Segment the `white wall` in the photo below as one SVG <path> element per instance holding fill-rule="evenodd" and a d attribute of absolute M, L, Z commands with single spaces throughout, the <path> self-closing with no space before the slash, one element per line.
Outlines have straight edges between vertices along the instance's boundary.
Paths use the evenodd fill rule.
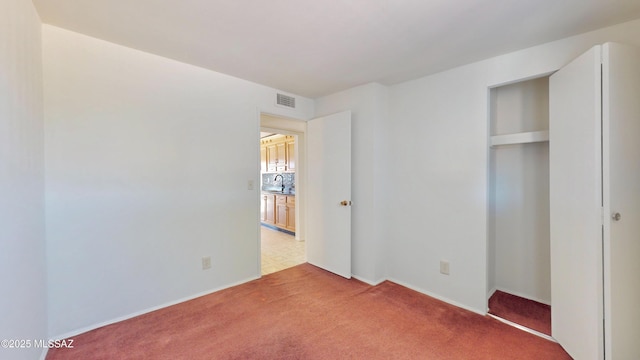
<path fill-rule="evenodd" d="M 387 276 L 393 280 L 479 312 L 485 311 L 487 283 L 487 87 L 554 71 L 594 44 L 612 40 L 637 44 L 640 40 L 640 21 L 636 21 L 494 58 L 387 88 L 372 84 L 324 97 L 315 102 L 298 97 L 299 111 L 290 111 L 273 106 L 273 89 L 48 26 L 43 28 L 47 196 L 46 200 L 48 259 L 49 335 L 72 332 L 258 276 L 258 192 L 246 190 L 246 180 L 258 181 L 258 111 L 302 120 L 347 109 L 354 111 L 354 275 L 374 283 Z M 451 276 L 438 274 L 439 259 L 451 261 Z M 213 269 L 200 271 L 200 257 L 212 255 Z M 18 245 L 24 251 L 33 244 L 36 251 L 16 258 L 22 261 L 39 252 L 35 242 Z M 22 184 L 25 177 L 11 179 Z M 2 11 L 9 18 L 15 13 Z M 38 85 L 28 91 L 37 93 Z"/>
<path fill-rule="evenodd" d="M 258 188 L 247 190 L 248 179 L 259 185 L 259 111 L 307 120 L 313 113 L 313 101 L 297 97 L 298 111 L 286 110 L 275 106 L 275 90 L 235 78 L 45 25 L 43 29 L 44 60 L 47 249 L 48 253 L 49 335 L 69 334 L 123 317 L 260 276 L 258 265 L 259 217 Z M 200 264 L 202 256 L 212 256 L 212 269 L 203 271 Z"/>
<path fill-rule="evenodd" d="M 401 187 L 390 187 L 388 225 L 390 230 L 388 271 L 390 279 L 481 313 L 486 312 L 487 272 L 487 181 L 488 87 L 555 71 L 592 46 L 609 40 L 640 45 L 640 20 L 631 22 L 489 59 L 390 87 L 389 136 L 393 153 L 393 176 L 403 182 Z M 450 261 L 450 276 L 439 274 L 439 262 L 441 258 Z"/>
<path fill-rule="evenodd" d="M 378 283 L 386 278 L 386 270 L 384 249 L 385 239 L 384 203 L 387 185 L 393 186 L 402 185 L 390 165 L 386 160 L 390 151 L 384 129 L 388 108 L 388 88 L 379 84 L 371 83 L 317 99 L 315 103 L 316 117 L 327 115 L 346 110 L 352 110 L 352 273 L 355 277 L 370 283 Z"/>
<path fill-rule="evenodd" d="M 46 306 L 44 220 L 43 214 L 44 186 L 41 45 L 40 20 L 31 2 L 26 0 L 2 0 L 0 5 L 0 93 L 0 272 L 2 281 L 0 294 L 0 308 L 2 312 L 0 323 L 0 339 L 46 339 Z M 41 355 L 42 349 L 10 349 L 0 348 L 0 359 L 34 359 Z"/>

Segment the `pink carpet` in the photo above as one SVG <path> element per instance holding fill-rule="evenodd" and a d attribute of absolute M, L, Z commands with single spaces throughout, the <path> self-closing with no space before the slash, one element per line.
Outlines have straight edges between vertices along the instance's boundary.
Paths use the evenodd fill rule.
<path fill-rule="evenodd" d="M 47 360 L 72 359 L 556 359 L 571 359 L 559 345 L 503 324 L 496 320 L 458 308 L 390 282 L 373 286 L 354 280 L 346 280 L 306 263 L 254 281 L 94 330 L 74 337 L 75 349 L 51 349 Z"/>
<path fill-rule="evenodd" d="M 496 291 L 489 300 L 489 313 L 507 320 L 548 335 L 551 336 L 551 309 L 549 305 L 544 304 L 500 291 Z"/>

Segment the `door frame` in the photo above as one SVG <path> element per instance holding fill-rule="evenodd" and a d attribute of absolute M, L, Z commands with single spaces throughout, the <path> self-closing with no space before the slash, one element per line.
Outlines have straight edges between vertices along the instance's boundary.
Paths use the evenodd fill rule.
<path fill-rule="evenodd" d="M 305 209 L 306 203 L 306 142 L 306 120 L 299 119 L 272 113 L 258 109 L 258 135 L 256 141 L 260 142 L 259 131 L 266 131 L 286 135 L 296 136 L 295 145 L 296 174 L 295 178 L 296 196 L 296 205 L 295 210 L 296 224 L 295 239 L 303 242 L 306 238 L 306 226 L 307 222 Z M 256 211 L 257 215 L 258 236 L 257 240 L 258 248 L 257 258 L 258 270 L 261 278 L 261 267 L 260 204 L 261 194 L 260 189 L 256 192 L 257 206 Z M 261 175 L 259 163 L 260 159 L 259 148 L 258 149 L 258 155 L 257 178 L 260 179 Z M 256 184 L 260 184 L 259 180 Z"/>
<path fill-rule="evenodd" d="M 564 64 L 556 70 L 525 77 L 521 79 L 512 80 L 496 84 L 490 84 L 487 88 L 487 110 L 486 114 L 487 118 L 487 136 L 486 171 L 487 189 L 486 196 L 487 206 L 486 248 L 487 252 L 486 257 L 487 261 L 486 266 L 486 284 L 487 292 L 486 296 L 488 301 L 491 289 L 490 281 L 489 281 L 493 268 L 490 263 L 492 257 L 490 253 L 492 249 L 490 245 L 490 216 L 491 212 L 490 210 L 489 195 L 491 190 L 491 186 L 490 176 L 491 172 L 490 153 L 490 144 L 489 139 L 490 133 L 491 113 L 492 109 L 491 104 L 491 93 L 492 89 L 501 86 L 546 76 L 550 76 L 566 66 L 568 64 Z M 610 344 L 605 336 L 599 346 L 603 351 L 597 356 L 601 356 L 605 353 L 604 349 L 609 348 Z M 601 267 L 599 270 L 602 277 L 602 282 L 601 286 L 604 286 L 607 269 L 602 263 L 598 263 Z M 606 313 L 607 309 L 606 305 L 601 302 L 599 312 L 600 310 L 602 316 Z M 603 257 L 606 254 L 601 247 L 599 256 Z M 552 338 L 555 340 L 556 333 L 552 332 Z M 553 267 L 551 276 L 554 276 Z M 551 295 L 553 300 L 554 295 L 553 292 Z M 585 51 L 588 51 L 593 48 L 591 47 Z M 602 184 L 601 182 L 600 186 L 602 192 Z M 604 242 L 606 240 L 602 239 L 600 240 Z M 601 295 L 604 297 L 604 291 Z"/>
<path fill-rule="evenodd" d="M 491 213 L 491 209 L 493 205 L 491 202 L 492 189 L 491 176 L 492 171 L 491 154 L 492 149 L 491 144 L 491 122 L 493 114 L 495 110 L 492 105 L 493 94 L 496 89 L 500 87 L 542 78 L 548 78 L 560 69 L 538 73 L 524 77 L 502 82 L 489 84 L 486 88 L 486 164 L 485 174 L 486 186 L 485 192 L 486 212 L 486 232 L 485 245 L 486 255 L 485 259 L 486 263 L 485 269 L 486 269 L 485 279 L 486 289 L 485 298 L 486 308 L 485 313 L 488 314 L 489 310 L 488 306 L 489 298 L 497 288 L 491 284 L 492 273 L 495 269 L 492 265 L 495 260 L 494 256 L 495 250 L 492 246 L 491 240 L 492 236 L 492 227 L 491 223 L 492 219 Z M 536 335 L 541 336 L 547 338 L 546 334 L 536 333 Z M 552 337 L 548 337 L 552 340 L 555 341 Z"/>

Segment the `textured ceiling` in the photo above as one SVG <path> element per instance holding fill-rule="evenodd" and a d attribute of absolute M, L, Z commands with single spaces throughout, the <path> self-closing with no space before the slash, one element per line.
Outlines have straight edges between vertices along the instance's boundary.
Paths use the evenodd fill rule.
<path fill-rule="evenodd" d="M 464 64 L 633 19 L 640 18 L 640 0 L 180 0 L 33 0 L 43 22 L 105 40 L 312 98 L 370 82 L 377 82 L 388 85 L 430 74 Z"/>

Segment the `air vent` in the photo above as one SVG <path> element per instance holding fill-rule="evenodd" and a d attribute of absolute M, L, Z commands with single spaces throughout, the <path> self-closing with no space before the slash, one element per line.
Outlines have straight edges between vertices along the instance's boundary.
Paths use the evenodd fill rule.
<path fill-rule="evenodd" d="M 277 96 L 277 104 L 283 106 L 291 108 L 295 108 L 295 98 L 290 96 L 278 93 Z"/>

